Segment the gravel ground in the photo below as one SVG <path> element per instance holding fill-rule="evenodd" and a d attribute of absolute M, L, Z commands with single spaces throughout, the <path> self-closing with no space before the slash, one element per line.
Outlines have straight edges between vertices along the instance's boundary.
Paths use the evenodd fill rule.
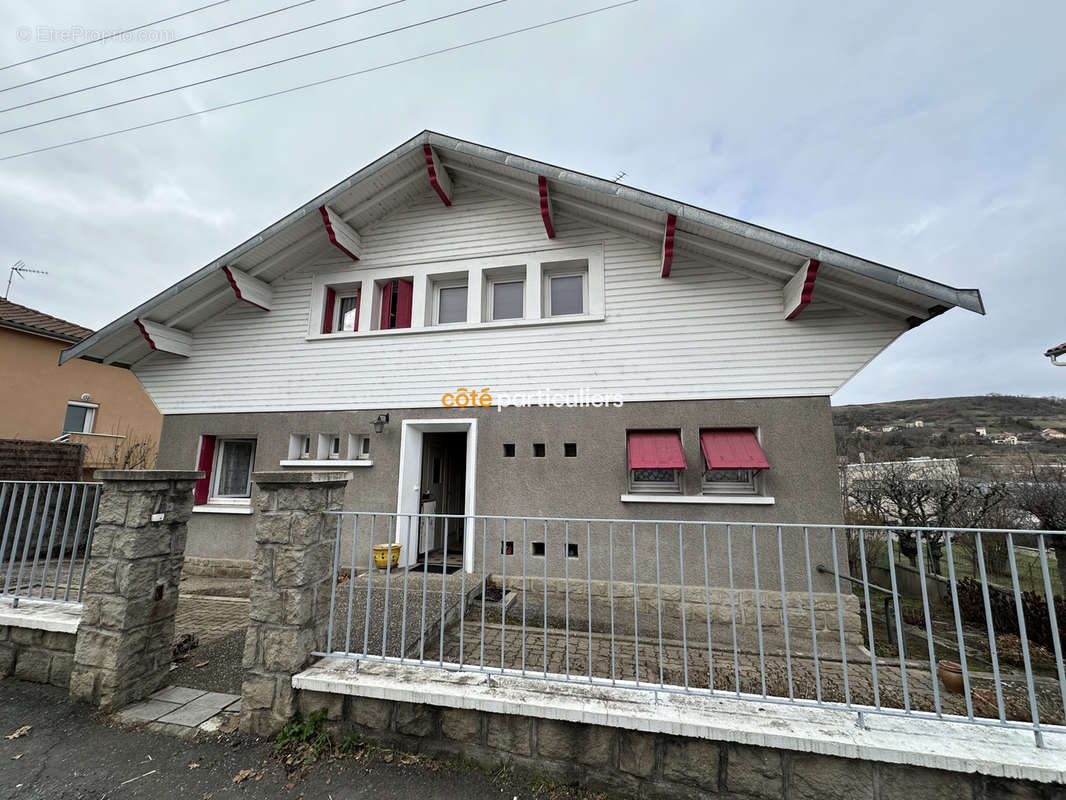
<path fill-rule="evenodd" d="M 177 663 L 170 673 L 167 680 L 170 685 L 187 687 L 240 695 L 242 670 L 241 666 L 245 637 L 245 630 L 236 630 L 221 638 L 192 649 L 185 661 Z M 195 665 L 207 662 L 202 668 Z"/>

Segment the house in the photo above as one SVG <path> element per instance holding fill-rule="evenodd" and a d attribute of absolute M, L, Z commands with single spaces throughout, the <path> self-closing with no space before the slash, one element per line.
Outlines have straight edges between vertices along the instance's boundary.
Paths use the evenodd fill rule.
<path fill-rule="evenodd" d="M 881 427 L 881 433 L 890 433 L 899 430 L 899 426 L 895 425 L 886 425 Z"/>
<path fill-rule="evenodd" d="M 128 370 L 81 359 L 61 369 L 59 365 L 60 354 L 64 349 L 89 337 L 91 330 L 4 299 L 0 299 L 0 372 L 5 378 L 0 384 L 0 439 L 53 440 L 59 438 L 86 446 L 83 464 L 87 471 L 104 466 L 120 465 L 132 447 L 147 460 L 137 461 L 137 466 L 152 467 L 163 418 L 135 376 Z"/>
<path fill-rule="evenodd" d="M 988 438 L 991 443 L 995 445 L 1018 445 L 1019 441 L 1018 437 L 1016 435 L 1007 433 L 999 433 L 990 435 Z"/>
<path fill-rule="evenodd" d="M 353 472 L 343 503 L 348 510 L 414 513 L 431 506 L 438 513 L 580 518 L 838 522 L 842 520 L 829 397 L 897 337 L 955 306 L 983 314 L 979 291 L 962 290 L 657 195 L 426 130 L 63 353 L 64 363 L 87 357 L 133 370 L 164 414 L 159 467 L 205 469 L 189 529 L 188 554 L 201 559 L 249 559 L 253 553 L 251 475 L 256 471 L 330 466 Z M 451 538 L 471 570 L 482 543 L 460 525 Z M 401 535 L 406 560 L 441 545 L 439 531 L 420 540 Z M 590 568 L 594 578 L 607 570 L 602 541 L 591 541 Z M 485 546 L 492 570 L 510 544 L 490 541 Z M 543 557 L 546 542 L 533 542 L 522 556 Z"/>
<path fill-rule="evenodd" d="M 986 426 L 975 426 L 975 432 L 978 437 L 983 437 L 987 436 L 987 430 Z"/>
<path fill-rule="evenodd" d="M 1050 359 L 1052 364 L 1056 366 L 1066 366 L 1066 361 L 1062 361 L 1058 360 L 1060 356 L 1066 354 L 1066 343 L 1062 343 L 1046 350 L 1044 355 Z"/>
<path fill-rule="evenodd" d="M 1056 429 L 1050 428 L 1044 428 L 1040 434 L 1041 438 L 1047 441 L 1059 440 L 1066 439 L 1066 434 Z"/>

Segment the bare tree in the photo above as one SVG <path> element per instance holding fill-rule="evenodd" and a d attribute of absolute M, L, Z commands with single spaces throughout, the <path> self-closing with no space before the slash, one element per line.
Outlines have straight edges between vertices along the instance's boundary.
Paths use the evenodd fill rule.
<path fill-rule="evenodd" d="M 1066 468 L 1061 465 L 1041 464 L 1030 458 L 1024 466 L 1023 479 L 1013 484 L 1014 502 L 1018 508 L 1036 520 L 1042 530 L 1066 531 Z M 1062 586 L 1066 589 L 1066 536 L 1046 537 L 1047 544 L 1055 549 L 1058 575 Z"/>
<path fill-rule="evenodd" d="M 148 469 L 155 467 L 158 446 L 156 440 L 150 435 L 135 434 L 128 429 L 122 439 L 117 439 L 111 450 L 102 456 L 102 467 L 110 469 L 127 470 Z"/>

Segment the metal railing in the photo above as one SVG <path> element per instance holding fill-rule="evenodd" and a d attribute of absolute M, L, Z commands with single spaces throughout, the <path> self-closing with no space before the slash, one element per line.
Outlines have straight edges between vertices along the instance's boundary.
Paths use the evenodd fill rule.
<path fill-rule="evenodd" d="M 1049 552 L 1066 559 L 1065 532 L 636 520 L 334 512 L 337 529 L 327 647 L 320 655 L 570 682 L 843 709 L 866 714 L 927 718 L 1032 730 L 1040 747 L 1043 729 L 1066 730 L 1066 683 L 1062 645 L 1066 600 Z M 398 564 L 389 570 L 376 567 L 374 550 L 399 548 Z M 1022 583 L 1021 558 L 1036 561 L 1039 580 Z M 912 565 L 897 564 L 896 549 L 902 549 Z"/>
<path fill-rule="evenodd" d="M 91 482 L 1 481 L 0 489 L 0 599 L 9 600 L 17 607 L 20 598 L 59 602 L 80 602 L 100 497 L 101 484 Z"/>

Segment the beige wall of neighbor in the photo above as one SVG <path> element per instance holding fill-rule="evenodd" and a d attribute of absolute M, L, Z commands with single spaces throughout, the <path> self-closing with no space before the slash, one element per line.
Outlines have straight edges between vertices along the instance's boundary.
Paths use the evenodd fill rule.
<path fill-rule="evenodd" d="M 149 438 L 158 446 L 162 416 L 133 373 L 129 370 L 78 359 L 59 367 L 59 353 L 70 344 L 40 336 L 0 328 L 0 438 L 51 440 L 61 435 L 68 401 L 79 402 L 82 394 L 90 393 L 92 403 L 98 404 L 92 435 L 75 435 L 71 440 L 87 445 L 86 466 L 104 463 L 118 440 L 112 436 L 127 436 L 133 441 Z"/>

